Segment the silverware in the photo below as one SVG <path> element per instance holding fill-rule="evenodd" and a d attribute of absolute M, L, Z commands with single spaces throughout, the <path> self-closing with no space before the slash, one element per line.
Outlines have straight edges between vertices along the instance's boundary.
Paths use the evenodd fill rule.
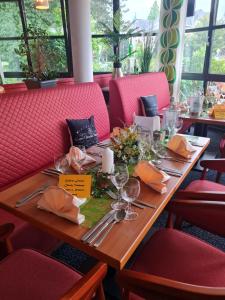
<path fill-rule="evenodd" d="M 114 215 L 116 212 L 115 210 L 114 213 L 106 220 L 98 231 L 85 241 L 90 245 L 92 245 L 95 241 L 107 227 L 114 219 Z"/>
<path fill-rule="evenodd" d="M 113 213 L 116 213 L 114 212 L 116 211 L 112 210 L 106 214 L 99 222 L 86 233 L 82 236 L 81 240 L 84 242 L 86 242 L 89 238 L 90 237 L 111 217 Z"/>
<path fill-rule="evenodd" d="M 61 174 L 57 173 L 51 171 L 43 170 L 45 171 L 41 171 L 41 173 L 47 175 L 57 177 Z"/>
<path fill-rule="evenodd" d="M 40 193 L 44 192 L 49 186 L 49 184 L 46 184 L 40 187 L 36 190 L 33 192 L 22 198 L 16 202 L 16 208 L 17 208 L 25 204 L 29 201 L 35 197 Z"/>
<path fill-rule="evenodd" d="M 169 174 L 170 175 L 177 177 L 181 177 L 183 175 L 182 173 L 177 171 L 173 169 L 168 168 L 159 166 L 157 166 L 157 168 Z"/>
<path fill-rule="evenodd" d="M 106 191 L 106 192 L 112 199 L 117 200 L 118 200 L 117 195 L 113 192 L 110 190 Z M 143 209 L 146 207 L 140 203 L 137 202 L 139 201 L 134 201 L 136 202 L 131 202 L 131 205 L 135 206 L 141 209 Z"/>
<path fill-rule="evenodd" d="M 140 200 L 135 200 L 135 203 L 137 203 L 150 208 L 156 209 L 156 206 L 145 202 Z"/>
<path fill-rule="evenodd" d="M 184 159 L 172 157 L 173 156 L 167 156 L 161 155 L 157 153 L 155 154 L 161 159 L 169 160 L 182 163 L 189 163 L 189 161 Z"/>
<path fill-rule="evenodd" d="M 106 237 L 112 229 L 115 224 L 120 222 L 125 219 L 126 214 L 124 209 L 117 211 L 116 212 L 113 216 L 114 217 L 112 221 L 112 222 L 101 236 L 95 241 L 94 246 L 94 247 L 98 247 Z"/>
<path fill-rule="evenodd" d="M 131 202 L 131 205 L 135 206 L 141 209 L 143 209 L 147 207 L 143 205 L 136 201 L 135 202 Z"/>

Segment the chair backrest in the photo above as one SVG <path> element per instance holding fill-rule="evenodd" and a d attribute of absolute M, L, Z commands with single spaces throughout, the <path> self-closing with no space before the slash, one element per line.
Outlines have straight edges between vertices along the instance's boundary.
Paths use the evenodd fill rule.
<path fill-rule="evenodd" d="M 139 75 L 134 75 L 128 76 L 115 80 L 111 80 L 109 84 L 109 93 L 110 97 L 109 104 L 109 111 L 111 128 L 118 126 L 122 126 L 125 122 L 128 126 L 132 123 L 133 119 L 133 114 L 142 115 L 140 100 L 141 96 L 153 95 L 157 95 L 158 107 L 158 111 L 165 107 L 169 106 L 170 100 L 170 96 L 168 82 L 165 73 L 159 72 L 155 73 L 150 73 Z"/>
<path fill-rule="evenodd" d="M 220 142 L 219 149 L 220 147 L 221 158 L 225 158 L 225 135 L 224 135 Z"/>
<path fill-rule="evenodd" d="M 13 84 L 3 84 L 2 87 L 4 88 L 5 92 L 5 93 L 9 93 L 20 92 L 26 91 L 28 90 L 26 84 L 24 83 L 17 83 Z"/>
<path fill-rule="evenodd" d="M 110 73 L 108 74 L 100 74 L 94 75 L 94 82 L 98 83 L 101 88 L 106 87 L 110 86 L 109 85 L 109 82 L 112 78 L 112 74 Z"/>
<path fill-rule="evenodd" d="M 68 151 L 70 144 L 68 131 L 65 119 L 77 119 L 88 118 L 93 115 L 99 139 L 102 140 L 109 137 L 110 130 L 108 113 L 103 95 L 99 86 L 95 83 L 84 83 L 74 85 L 34 90 L 24 92 L 5 94 L 0 94 L 0 163 L 0 189 L 40 169 L 52 162 L 54 156 Z"/>

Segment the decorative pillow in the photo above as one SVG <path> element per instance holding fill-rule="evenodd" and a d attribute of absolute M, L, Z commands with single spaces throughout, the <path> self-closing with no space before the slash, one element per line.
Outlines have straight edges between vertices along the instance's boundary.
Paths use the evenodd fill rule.
<path fill-rule="evenodd" d="M 146 96 L 142 96 L 140 97 L 141 101 L 143 115 L 146 116 L 150 117 L 157 116 L 158 114 L 158 108 L 157 97 L 154 95 L 150 95 Z"/>
<path fill-rule="evenodd" d="M 69 129 L 71 139 L 71 143 L 73 146 L 80 145 L 84 146 L 87 148 L 92 146 L 98 143 L 98 138 L 97 133 L 94 122 L 94 116 L 92 116 L 88 119 L 76 119 L 78 120 L 70 119 L 66 119 L 67 124 Z"/>

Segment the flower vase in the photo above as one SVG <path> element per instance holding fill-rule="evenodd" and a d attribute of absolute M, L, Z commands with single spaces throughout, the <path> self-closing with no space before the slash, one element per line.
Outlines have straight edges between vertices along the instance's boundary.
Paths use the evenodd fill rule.
<path fill-rule="evenodd" d="M 117 63 L 113 63 L 113 69 L 112 78 L 115 79 L 121 77 L 123 77 L 122 69 L 121 68 L 122 64 L 118 62 Z"/>

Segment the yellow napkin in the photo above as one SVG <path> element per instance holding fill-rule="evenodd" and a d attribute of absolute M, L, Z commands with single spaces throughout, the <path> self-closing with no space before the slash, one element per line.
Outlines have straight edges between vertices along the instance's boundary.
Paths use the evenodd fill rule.
<path fill-rule="evenodd" d="M 134 172 L 134 176 L 138 176 L 144 183 L 148 185 L 156 191 L 161 193 L 162 194 L 167 192 L 167 188 L 165 183 L 169 178 L 170 180 L 170 176 L 164 172 L 158 169 L 151 162 L 145 161 L 139 161 L 135 168 Z"/>
<path fill-rule="evenodd" d="M 63 189 L 56 186 L 51 186 L 47 189 L 46 189 L 41 198 L 38 202 L 37 204 L 38 208 L 51 212 L 59 216 L 69 220 L 75 223 L 79 224 L 83 223 L 85 219 L 84 215 L 80 214 L 80 210 L 78 206 L 75 205 L 80 204 L 78 198 L 74 197 Z"/>
<path fill-rule="evenodd" d="M 66 156 L 67 159 L 69 163 L 72 167 L 74 169 L 79 172 L 82 166 L 88 165 L 88 164 L 96 162 L 96 160 L 92 157 L 85 153 L 77 147 L 73 146 L 72 146 L 69 151 L 69 152 Z"/>
<path fill-rule="evenodd" d="M 167 145 L 168 149 L 169 149 L 185 158 L 189 158 L 193 155 L 191 154 L 197 150 L 188 142 L 184 136 L 178 135 L 174 135 L 170 140 Z"/>

